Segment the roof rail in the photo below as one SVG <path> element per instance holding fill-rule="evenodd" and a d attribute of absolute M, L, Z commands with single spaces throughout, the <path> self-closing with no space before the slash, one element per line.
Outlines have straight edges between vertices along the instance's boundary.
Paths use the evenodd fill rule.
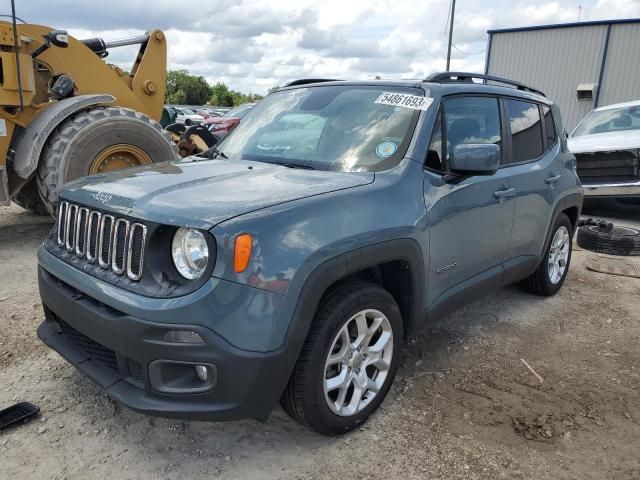
<path fill-rule="evenodd" d="M 289 87 L 302 85 L 314 83 L 321 83 L 325 82 L 342 81 L 338 79 L 329 79 L 311 78 L 307 78 L 305 79 L 300 79 L 292 81 L 284 85 L 285 87 Z"/>
<path fill-rule="evenodd" d="M 519 90 L 526 91 L 540 95 L 546 98 L 546 96 L 543 92 L 539 90 L 516 81 L 489 75 L 465 72 L 437 72 L 427 77 L 424 81 L 427 82 L 439 83 L 462 82 L 471 83 L 475 79 L 484 80 L 484 84 L 490 81 L 504 84 L 512 86 Z"/>

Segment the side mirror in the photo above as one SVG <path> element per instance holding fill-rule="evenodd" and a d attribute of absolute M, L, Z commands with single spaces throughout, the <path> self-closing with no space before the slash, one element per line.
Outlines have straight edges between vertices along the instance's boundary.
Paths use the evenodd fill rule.
<path fill-rule="evenodd" d="M 492 175 L 499 169 L 501 158 L 501 150 L 499 145 L 493 144 L 462 144 L 455 146 L 449 162 L 449 168 L 453 173 L 467 175 Z"/>

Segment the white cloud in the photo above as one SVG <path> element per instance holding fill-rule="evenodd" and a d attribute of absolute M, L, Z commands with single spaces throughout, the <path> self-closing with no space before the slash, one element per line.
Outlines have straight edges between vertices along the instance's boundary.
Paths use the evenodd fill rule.
<path fill-rule="evenodd" d="M 446 52 L 448 4 L 446 0 L 258 0 L 191 0 L 187 3 L 168 0 L 113 0 L 106 2 L 58 0 L 54 3 L 43 0 L 18 1 L 18 15 L 30 22 L 49 25 L 53 28 L 67 28 L 77 38 L 96 36 L 112 39 L 141 34 L 147 29 L 162 28 L 167 35 L 169 68 L 184 68 L 213 82 L 222 81 L 241 91 L 265 93 L 272 86 L 295 78 L 320 77 L 367 79 L 379 75 L 388 78 L 421 78 L 434 71 L 444 69 Z M 591 20 L 609 18 L 640 17 L 640 0 L 570 0 L 565 2 L 538 0 L 458 0 L 452 57 L 452 70 L 483 71 L 487 29 L 573 21 L 578 19 L 578 7 L 582 5 L 581 18 Z M 135 56 L 135 46 L 113 50 L 107 60 L 128 69 Z"/>

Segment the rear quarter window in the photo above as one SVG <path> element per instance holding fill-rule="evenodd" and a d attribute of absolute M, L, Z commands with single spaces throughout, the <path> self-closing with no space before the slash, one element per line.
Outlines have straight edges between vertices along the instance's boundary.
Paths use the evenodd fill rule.
<path fill-rule="evenodd" d="M 506 119 L 511 133 L 512 154 L 509 163 L 520 163 L 536 159 L 543 154 L 542 124 L 538 104 L 531 102 L 512 99 L 504 99 Z"/>

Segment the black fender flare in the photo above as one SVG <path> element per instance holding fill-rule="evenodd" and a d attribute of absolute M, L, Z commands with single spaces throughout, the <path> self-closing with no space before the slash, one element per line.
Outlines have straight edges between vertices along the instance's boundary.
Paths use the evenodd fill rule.
<path fill-rule="evenodd" d="M 96 95 L 81 95 L 67 98 L 56 102 L 38 114 L 25 130 L 24 134 L 18 143 L 13 163 L 13 169 L 17 175 L 23 179 L 28 179 L 37 168 L 41 153 L 47 140 L 53 131 L 69 116 L 88 107 L 112 103 L 116 98 L 108 94 Z"/>
<path fill-rule="evenodd" d="M 302 288 L 283 343 L 284 358 L 281 364 L 283 370 L 272 387 L 278 389 L 279 395 L 283 392 L 294 368 L 308 334 L 312 322 L 323 295 L 331 285 L 353 273 L 391 261 L 404 260 L 409 264 L 412 277 L 413 297 L 409 322 L 410 330 L 414 330 L 425 322 L 424 308 L 426 292 L 426 281 L 422 250 L 416 239 L 402 238 L 384 241 L 359 248 L 336 256 L 320 264 L 308 276 Z"/>
<path fill-rule="evenodd" d="M 551 240 L 551 236 L 553 232 L 553 228 L 558 217 L 561 213 L 570 208 L 577 208 L 577 215 L 575 224 L 573 226 L 573 235 L 577 230 L 577 225 L 582 208 L 583 200 L 583 193 L 571 193 L 558 201 L 554 209 L 551 219 L 551 221 L 548 226 L 542 251 L 540 253 L 539 258 L 540 262 L 548 245 Z"/>
<path fill-rule="evenodd" d="M 422 250 L 417 241 L 409 238 L 403 238 L 384 241 L 366 246 L 341 254 L 322 263 L 309 274 L 301 290 L 286 336 L 289 341 L 300 341 L 300 348 L 306 337 L 315 314 L 323 295 L 331 285 L 353 273 L 388 262 L 401 260 L 409 263 L 412 280 L 412 300 L 410 310 L 409 326 L 421 323 L 424 319 L 424 310 L 426 290 L 425 269 Z"/>

